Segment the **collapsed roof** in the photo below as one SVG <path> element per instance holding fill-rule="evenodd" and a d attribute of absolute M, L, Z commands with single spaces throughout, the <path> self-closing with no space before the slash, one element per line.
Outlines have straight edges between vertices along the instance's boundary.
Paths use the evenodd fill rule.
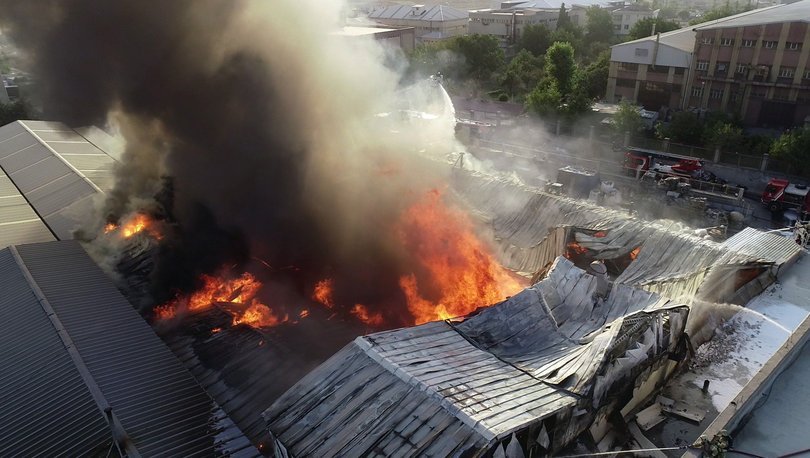
<path fill-rule="evenodd" d="M 597 293 L 597 279 L 559 257 L 545 279 L 502 303 L 481 310 L 458 321 L 447 320 L 359 337 L 281 396 L 264 414 L 280 452 L 300 456 L 344 455 L 349 456 L 454 456 L 483 453 L 498 447 L 539 447 L 540 451 L 558 450 L 590 425 L 597 410 L 631 389 L 642 370 L 674 353 L 680 342 L 689 307 L 658 295 L 618 284 L 604 301 Z"/>

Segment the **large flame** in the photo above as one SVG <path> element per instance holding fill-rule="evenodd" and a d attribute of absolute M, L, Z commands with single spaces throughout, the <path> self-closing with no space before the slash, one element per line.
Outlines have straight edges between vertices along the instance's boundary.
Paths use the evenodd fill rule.
<path fill-rule="evenodd" d="M 157 319 L 164 320 L 177 317 L 179 310 L 200 311 L 211 307 L 216 303 L 222 303 L 243 304 L 248 306 L 240 311 L 227 310 L 233 315 L 233 325 L 246 324 L 255 327 L 272 327 L 284 321 L 280 318 L 266 305 L 260 302 L 256 297 L 262 285 L 252 274 L 246 272 L 236 278 L 228 278 L 227 272 L 220 276 L 202 275 L 201 278 L 203 285 L 199 290 L 189 295 L 175 298 L 174 300 L 155 309 L 155 315 Z"/>
<path fill-rule="evenodd" d="M 373 313 L 369 312 L 368 308 L 362 304 L 355 304 L 350 313 L 362 322 L 368 325 L 373 326 L 379 326 L 384 323 L 384 319 L 380 313 Z"/>
<path fill-rule="evenodd" d="M 406 248 L 414 257 L 422 269 L 420 272 L 401 276 L 399 282 L 415 324 L 465 315 L 480 307 L 499 302 L 520 291 L 526 285 L 496 262 L 490 251 L 474 234 L 472 223 L 463 212 L 449 208 L 444 204 L 440 191 L 433 190 L 403 213 L 399 226 L 399 234 Z"/>
<path fill-rule="evenodd" d="M 334 303 L 332 298 L 333 284 L 333 279 L 325 279 L 316 283 L 312 296 L 312 299 L 324 305 L 330 309 L 334 307 Z"/>
<path fill-rule="evenodd" d="M 113 223 L 109 223 L 104 226 L 103 231 L 106 235 L 115 233 L 124 238 L 130 238 L 140 233 L 144 233 L 157 240 L 162 240 L 162 234 L 158 228 L 158 224 L 153 218 L 146 214 L 138 212 L 126 217 L 120 225 Z"/>

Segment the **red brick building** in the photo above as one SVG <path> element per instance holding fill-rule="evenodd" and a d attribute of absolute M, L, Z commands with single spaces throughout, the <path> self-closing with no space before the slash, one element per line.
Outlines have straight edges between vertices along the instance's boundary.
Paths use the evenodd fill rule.
<path fill-rule="evenodd" d="M 810 118 L 810 64 L 807 59 L 810 54 L 810 0 L 761 10 L 755 13 L 696 27 L 696 37 L 691 70 L 692 77 L 687 88 L 687 106 L 739 114 L 747 125 L 777 127 L 800 125 Z"/>

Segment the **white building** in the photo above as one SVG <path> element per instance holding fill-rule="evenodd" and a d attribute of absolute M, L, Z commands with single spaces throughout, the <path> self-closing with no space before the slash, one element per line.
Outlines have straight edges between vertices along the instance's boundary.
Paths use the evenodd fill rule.
<path fill-rule="evenodd" d="M 374 9 L 369 13 L 368 18 L 373 21 L 385 25 L 399 27 L 414 27 L 417 42 L 436 41 L 466 34 L 469 18 L 468 12 L 441 5 L 416 5 L 410 6 L 396 5 Z"/>
<path fill-rule="evenodd" d="M 551 30 L 555 30 L 560 10 L 553 8 L 542 9 L 534 8 L 522 8 L 518 6 L 512 8 L 495 10 L 491 9 L 475 10 L 469 13 L 470 20 L 468 28 L 470 34 L 492 35 L 498 38 L 503 47 L 513 43 L 519 39 L 527 25 L 543 25 Z"/>
<path fill-rule="evenodd" d="M 657 17 L 658 10 L 654 11 L 647 6 L 636 4 L 624 4 L 624 2 L 611 2 L 610 8 L 614 26 L 614 32 L 617 36 L 622 37 L 628 35 L 635 24 L 641 20 L 649 18 Z"/>

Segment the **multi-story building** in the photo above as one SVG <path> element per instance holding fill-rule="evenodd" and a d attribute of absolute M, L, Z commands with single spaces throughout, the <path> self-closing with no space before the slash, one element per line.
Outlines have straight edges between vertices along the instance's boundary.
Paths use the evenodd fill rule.
<path fill-rule="evenodd" d="M 474 10 L 469 13 L 470 20 L 468 28 L 470 34 L 490 35 L 498 38 L 502 46 L 507 46 L 516 42 L 521 35 L 525 27 L 529 25 L 543 25 L 552 30 L 556 29 L 556 25 L 559 15 L 559 8 L 524 8 L 519 5 L 511 8 L 494 10 L 490 9 Z"/>
<path fill-rule="evenodd" d="M 690 27 L 669 32 L 616 45 L 611 48 L 611 57 L 606 94 L 606 101 L 613 102 L 627 100 L 640 105 L 649 110 L 657 111 L 664 107 L 681 108 L 684 102 L 684 89 L 689 79 L 695 33 Z"/>
<path fill-rule="evenodd" d="M 466 34 L 469 18 L 468 12 L 442 5 L 415 5 L 411 6 L 397 5 L 373 9 L 368 15 L 369 19 L 380 24 L 397 27 L 414 27 L 417 42 L 437 41 Z"/>
<path fill-rule="evenodd" d="M 610 2 L 609 7 L 614 26 L 614 33 L 619 37 L 623 37 L 629 34 L 635 24 L 644 19 L 657 17 L 657 12 L 644 5 L 638 4 L 626 4 L 622 1 Z"/>
<path fill-rule="evenodd" d="M 810 0 L 805 0 L 795 3 L 771 7 L 696 27 L 696 37 L 692 67 L 693 73 L 688 89 L 688 106 L 740 115 L 746 125 L 785 127 L 803 124 L 810 114 Z"/>
<path fill-rule="evenodd" d="M 782 127 L 803 124 L 810 114 L 810 0 L 804 0 L 791 4 L 774 6 L 746 12 L 702 24 L 612 46 L 606 99 L 611 102 L 628 100 L 651 110 L 659 110 L 663 107 L 679 110 L 699 110 L 720 111 L 740 116 L 746 125 Z"/>

